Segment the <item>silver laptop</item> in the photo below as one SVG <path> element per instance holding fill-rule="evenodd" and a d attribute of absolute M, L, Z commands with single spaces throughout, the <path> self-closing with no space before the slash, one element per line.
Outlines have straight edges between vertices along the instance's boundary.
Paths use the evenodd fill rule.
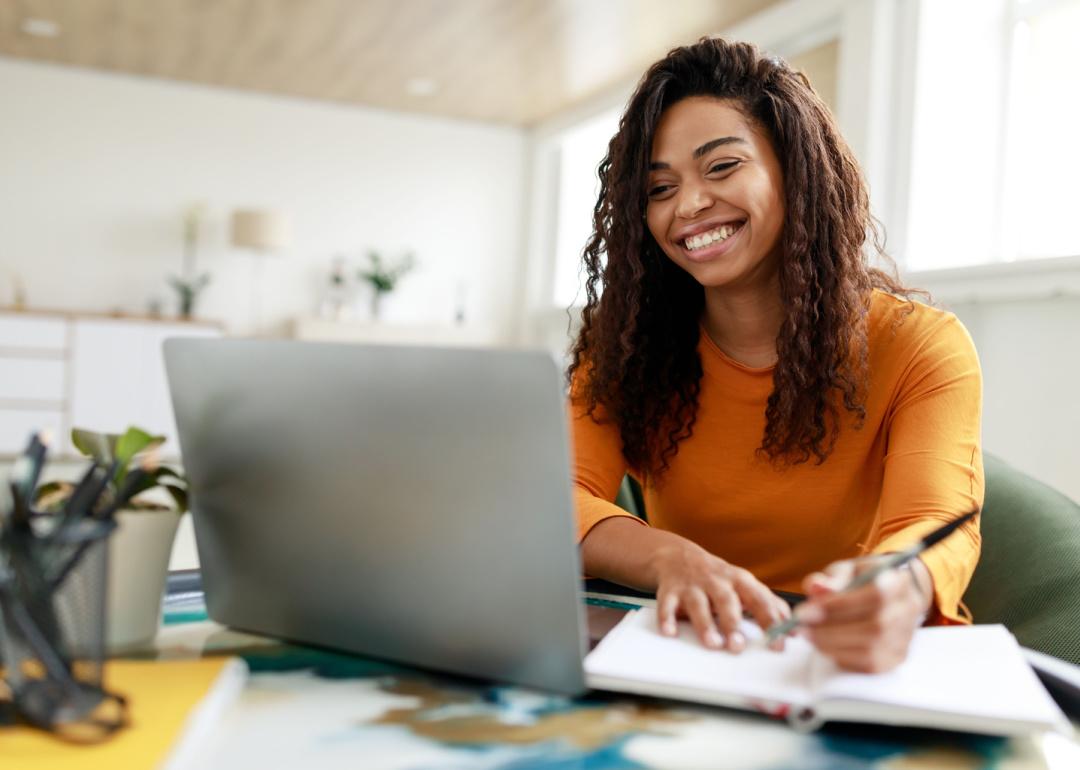
<path fill-rule="evenodd" d="M 566 424 L 559 372 L 549 355 L 539 352 L 385 347 L 256 340 L 171 339 L 165 343 L 165 360 L 185 468 L 191 483 L 191 504 L 209 616 L 216 621 L 241 629 L 442 670 L 573 694 L 584 690 L 584 628 L 577 550 L 574 546 Z"/>

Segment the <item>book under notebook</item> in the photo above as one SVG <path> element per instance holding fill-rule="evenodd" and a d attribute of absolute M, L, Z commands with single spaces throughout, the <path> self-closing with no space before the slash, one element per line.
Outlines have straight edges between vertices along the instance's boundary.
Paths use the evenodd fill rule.
<path fill-rule="evenodd" d="M 1028 666 L 1014 637 L 1001 625 L 936 627 L 917 630 L 905 662 L 894 670 L 880 674 L 859 674 L 841 670 L 802 638 L 788 638 L 783 653 L 752 644 L 763 632 L 755 625 L 744 620 L 742 629 L 752 646 L 739 655 L 707 649 L 698 642 L 689 624 L 682 623 L 677 637 L 666 637 L 658 633 L 655 610 L 646 608 L 630 612 L 584 660 L 588 682 L 593 688 L 658 696 L 757 711 L 788 719 L 799 728 L 811 729 L 826 721 L 864 722 L 956 730 L 997 735 L 1010 735 L 1057 729 L 1070 731 L 1069 723 Z"/>

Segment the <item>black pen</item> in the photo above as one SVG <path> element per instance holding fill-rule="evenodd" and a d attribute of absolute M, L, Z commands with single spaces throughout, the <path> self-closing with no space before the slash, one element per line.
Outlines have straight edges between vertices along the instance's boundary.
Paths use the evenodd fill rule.
<path fill-rule="evenodd" d="M 14 520 L 23 525 L 29 523 L 33 495 L 43 467 L 49 438 L 47 434 L 33 433 L 26 449 L 15 461 L 10 472 L 10 486 L 12 497 Z"/>
<path fill-rule="evenodd" d="M 850 592 L 871 582 L 884 572 L 903 565 L 942 540 L 980 512 L 978 508 L 956 518 L 935 530 L 914 545 L 904 550 L 885 555 L 871 568 L 857 575 L 844 587 L 836 593 Z M 764 643 L 767 644 L 791 632 L 800 624 L 798 618 L 794 616 L 769 628 L 764 635 Z"/>

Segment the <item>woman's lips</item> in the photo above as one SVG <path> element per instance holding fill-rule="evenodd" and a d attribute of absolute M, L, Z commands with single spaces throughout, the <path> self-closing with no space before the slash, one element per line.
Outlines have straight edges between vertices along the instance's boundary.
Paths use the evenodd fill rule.
<path fill-rule="evenodd" d="M 743 222 L 735 232 L 722 241 L 716 241 L 709 245 L 698 249 L 689 249 L 681 241 L 678 245 L 685 257 L 692 262 L 705 262 L 720 256 L 731 250 L 740 238 L 746 227 L 746 222 Z"/>

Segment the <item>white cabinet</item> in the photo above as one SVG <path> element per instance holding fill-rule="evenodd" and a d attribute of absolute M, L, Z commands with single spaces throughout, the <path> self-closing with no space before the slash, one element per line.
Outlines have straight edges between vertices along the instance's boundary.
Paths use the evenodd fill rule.
<path fill-rule="evenodd" d="M 22 450 L 31 431 L 48 428 L 58 436 L 55 449 L 60 454 L 74 454 L 69 438 L 72 426 L 107 432 L 119 432 L 134 424 L 167 437 L 163 453 L 170 458 L 178 455 L 179 450 L 162 355 L 162 342 L 171 337 L 220 336 L 220 330 L 212 325 L 139 319 L 98 317 L 74 314 L 0 313 L 0 454 L 10 455 Z"/>
<path fill-rule="evenodd" d="M 0 314 L 0 455 L 13 455 L 24 449 L 31 434 L 46 429 L 59 438 L 67 430 L 66 413 L 68 400 L 67 357 L 70 328 L 64 317 Z"/>
<path fill-rule="evenodd" d="M 26 351 L 25 355 L 7 355 L 4 360 L 3 375 L 0 379 L 0 399 L 10 401 L 34 402 L 59 405 L 65 399 L 65 361 L 59 358 L 35 356 L 31 351 Z"/>
<path fill-rule="evenodd" d="M 65 317 L 41 316 L 24 316 L 16 314 L 0 314 L 0 348 L 42 351 L 64 352 L 67 347 L 68 321 Z"/>

